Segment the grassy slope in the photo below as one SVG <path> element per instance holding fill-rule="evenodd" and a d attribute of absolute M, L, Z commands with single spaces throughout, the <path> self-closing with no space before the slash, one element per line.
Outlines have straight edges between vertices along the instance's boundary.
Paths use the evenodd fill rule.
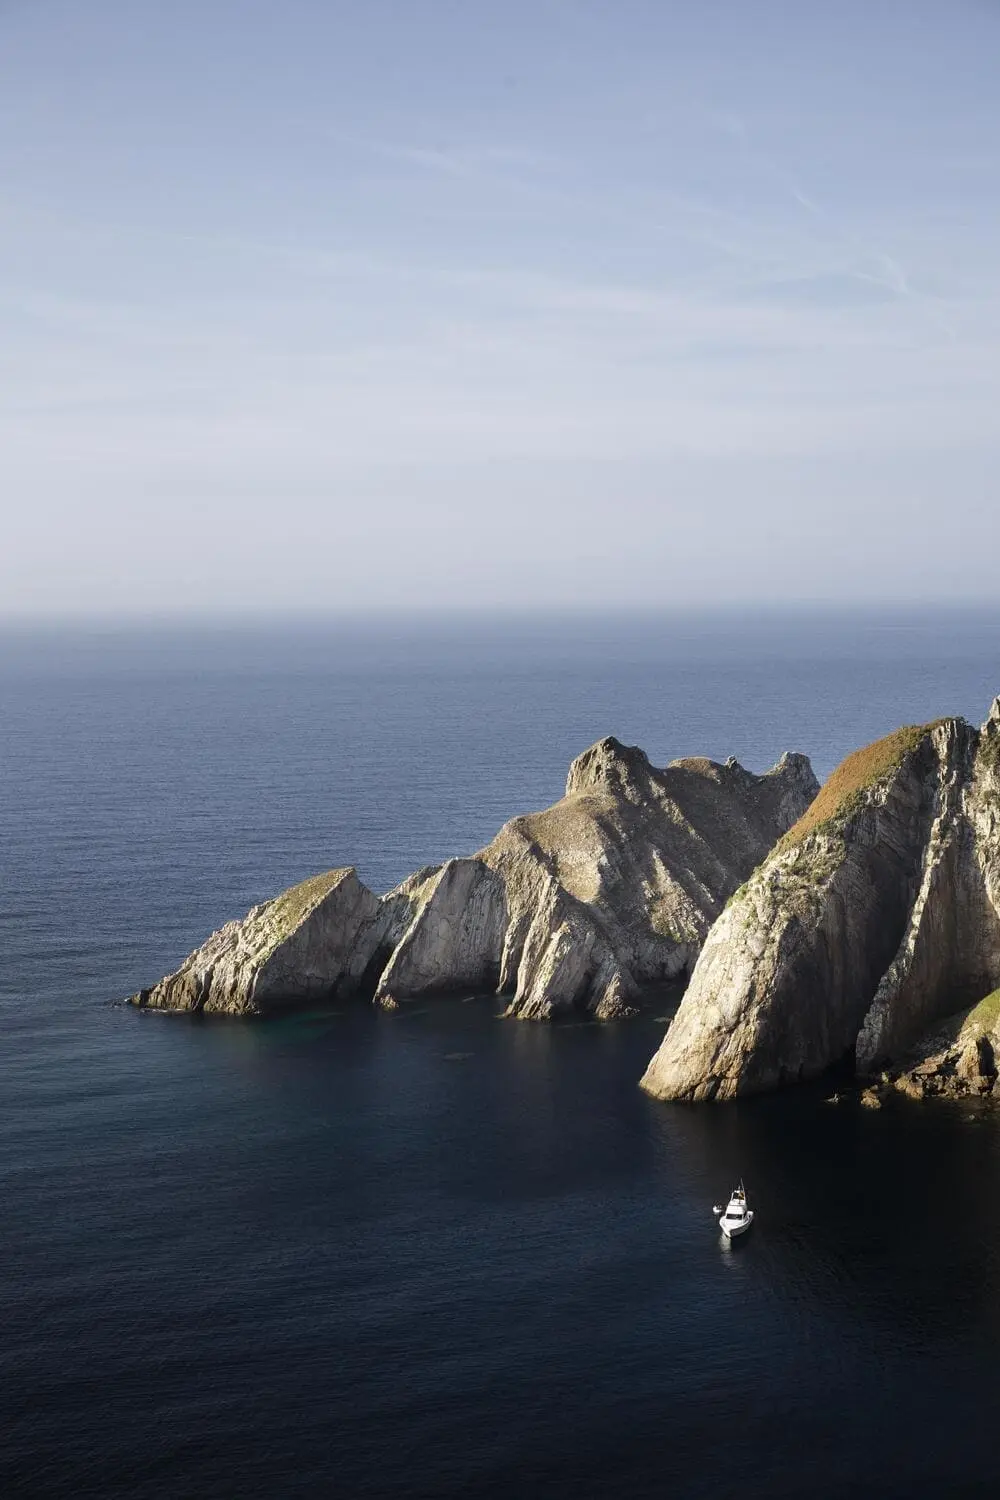
<path fill-rule="evenodd" d="M 285 891 L 268 903 L 263 915 L 277 942 L 289 935 L 320 903 L 335 886 L 343 879 L 347 872 L 346 867 L 332 870 L 312 877 Z"/>
<path fill-rule="evenodd" d="M 816 828 L 848 815 L 858 804 L 863 793 L 897 768 L 908 753 L 914 749 L 926 735 L 945 720 L 937 720 L 924 725 L 905 726 L 880 740 L 851 754 L 832 773 L 806 812 L 781 840 L 779 846 L 786 848 L 795 845 Z"/>
<path fill-rule="evenodd" d="M 974 1028 L 977 1035 L 995 1030 L 1000 1022 L 1000 989 L 997 989 L 980 1001 L 967 1013 L 962 1030 Z"/>

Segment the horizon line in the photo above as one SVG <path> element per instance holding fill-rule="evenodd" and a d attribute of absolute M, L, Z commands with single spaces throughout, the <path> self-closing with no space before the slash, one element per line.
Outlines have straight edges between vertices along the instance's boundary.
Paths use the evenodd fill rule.
<path fill-rule="evenodd" d="M 868 618 L 924 614 L 943 615 L 1000 615 L 1000 604 L 994 599 L 901 599 L 885 600 L 740 600 L 706 603 L 625 604 L 590 607 L 583 605 L 544 606 L 456 605 L 361 606 L 339 609 L 222 610 L 199 612 L 142 611 L 126 609 L 118 611 L 0 612 L 0 631 L 61 628 L 104 629 L 115 627 L 168 629 L 268 627 L 482 620 L 509 623 L 552 623 L 576 621 L 754 617 L 764 619 L 808 615 Z"/>

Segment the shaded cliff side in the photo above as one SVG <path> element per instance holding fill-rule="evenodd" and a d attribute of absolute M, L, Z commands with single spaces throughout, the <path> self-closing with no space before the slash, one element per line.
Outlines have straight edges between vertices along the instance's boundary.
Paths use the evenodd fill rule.
<path fill-rule="evenodd" d="M 904 729 L 849 757 L 824 786 L 814 803 L 731 901 L 706 940 L 682 1004 L 641 1082 L 646 1091 L 666 1099 L 724 1099 L 813 1076 L 852 1053 L 861 1072 L 872 1073 L 911 1048 L 931 1023 L 981 999 L 1000 982 L 1000 705 L 1000 699 L 979 731 L 957 718 Z"/>
<path fill-rule="evenodd" d="M 732 760 L 723 765 L 697 758 L 655 769 L 643 752 L 607 737 L 572 762 L 563 799 L 542 812 L 515 818 L 478 854 L 419 871 L 380 899 L 364 888 L 353 870 L 335 870 L 302 884 L 219 929 L 172 974 L 131 999 L 143 1007 L 253 1015 L 318 996 L 361 994 L 388 1008 L 430 992 L 490 990 L 509 996 L 508 1014 L 540 1020 L 577 1007 L 603 1019 L 626 1013 L 641 986 L 688 971 L 723 903 L 809 805 L 818 787 L 806 757 L 787 755 L 767 774 L 757 777 Z"/>

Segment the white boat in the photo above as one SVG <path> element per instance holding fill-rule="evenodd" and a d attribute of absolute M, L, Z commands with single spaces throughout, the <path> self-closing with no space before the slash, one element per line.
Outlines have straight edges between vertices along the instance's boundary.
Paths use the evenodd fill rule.
<path fill-rule="evenodd" d="M 745 1187 L 741 1179 L 739 1186 L 733 1190 L 729 1201 L 725 1208 L 717 1204 L 712 1211 L 719 1217 L 720 1228 L 725 1235 L 730 1238 L 743 1234 L 749 1229 L 754 1217 L 754 1212 L 748 1205 Z"/>

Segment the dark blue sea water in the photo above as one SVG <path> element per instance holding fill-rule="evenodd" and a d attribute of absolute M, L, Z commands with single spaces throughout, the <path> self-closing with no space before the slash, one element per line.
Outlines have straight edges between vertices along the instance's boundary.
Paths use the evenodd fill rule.
<path fill-rule="evenodd" d="M 808 751 L 823 774 L 850 748 L 900 724 L 955 711 L 979 721 L 1000 688 L 1000 615 L 480 622 L 400 621 L 244 628 L 6 631 L 0 650 L 0 1494 L 56 1496 L 897 1496 L 992 1493 L 1000 1390 L 1000 1121 L 902 1101 L 875 1114 L 821 1103 L 825 1088 L 701 1110 L 652 1102 L 635 1088 L 664 1021 L 543 1027 L 500 1021 L 488 996 L 379 1015 L 344 1005 L 269 1024 L 207 1023 L 131 1012 L 109 1002 L 157 978 L 223 920 L 312 871 L 351 861 L 377 890 L 421 864 L 480 846 L 505 818 L 558 796 L 569 759 L 605 732 L 643 745 L 658 762 L 697 751 L 763 768 L 787 748 Z M 742 1173 L 760 1212 L 745 1243 L 721 1246 L 710 1207 Z"/>

